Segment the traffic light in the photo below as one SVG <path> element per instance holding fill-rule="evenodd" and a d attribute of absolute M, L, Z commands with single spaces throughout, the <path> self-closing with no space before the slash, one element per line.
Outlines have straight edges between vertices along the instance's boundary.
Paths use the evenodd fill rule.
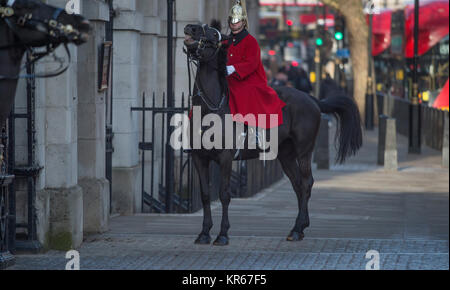
<path fill-rule="evenodd" d="M 335 34 L 335 39 L 338 40 L 338 41 L 343 40 L 344 36 L 343 32 L 339 31 L 336 31 Z"/>
<path fill-rule="evenodd" d="M 321 47 L 325 46 L 326 38 L 326 31 L 324 26 L 320 25 L 317 29 L 316 31 L 315 38 L 316 45 L 317 47 Z"/>
<path fill-rule="evenodd" d="M 322 37 L 317 37 L 316 40 L 316 45 L 319 46 L 323 46 L 324 41 L 323 41 Z"/>
<path fill-rule="evenodd" d="M 342 16 L 338 16 L 335 21 L 335 32 L 334 36 L 336 40 L 340 41 L 344 39 L 344 26 L 345 26 L 343 17 Z"/>

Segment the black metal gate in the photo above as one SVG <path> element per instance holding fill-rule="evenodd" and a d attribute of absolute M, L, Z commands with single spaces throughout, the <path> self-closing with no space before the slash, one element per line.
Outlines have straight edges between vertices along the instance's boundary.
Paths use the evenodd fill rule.
<path fill-rule="evenodd" d="M 36 213 L 36 179 L 42 167 L 37 164 L 35 159 L 36 143 L 35 132 L 36 134 L 35 121 L 35 78 L 26 78 L 26 111 L 20 113 L 16 113 L 14 108 L 9 119 L 9 156 L 8 161 L 10 172 L 14 174 L 16 179 L 10 186 L 10 238 L 10 250 L 14 252 L 22 252 L 37 253 L 42 250 L 42 245 L 38 242 L 36 227 L 37 218 Z M 26 124 L 26 161 L 18 166 L 15 159 L 16 137 L 15 129 L 17 120 L 23 120 L 22 124 Z M 16 222 L 17 218 L 16 213 L 16 185 L 19 182 L 25 184 L 26 198 L 26 206 L 25 221 L 20 223 Z M 28 75 L 33 75 L 35 70 L 34 65 L 27 61 L 26 68 Z"/>
<path fill-rule="evenodd" d="M 167 158 L 170 143 L 169 116 L 176 114 L 185 114 L 191 109 L 191 102 L 182 95 L 180 106 L 168 107 L 166 94 L 159 98 L 161 104 L 157 107 L 155 94 L 151 97 L 149 106 L 147 106 L 145 93 L 142 97 L 142 106 L 131 108 L 131 112 L 141 112 L 142 122 L 142 137 L 139 147 L 141 154 L 141 177 L 142 213 L 191 213 L 202 209 L 199 179 L 190 155 L 180 150 L 175 151 L 175 159 Z M 249 197 L 274 183 L 282 178 L 283 173 L 277 160 L 264 162 L 259 160 L 251 161 L 235 161 L 231 178 L 230 188 L 232 197 Z M 210 167 L 210 201 L 218 200 L 221 178 L 220 167 L 213 161 Z M 165 176 L 169 165 L 174 168 L 173 175 Z M 146 160 L 147 151 L 152 155 Z M 149 121 L 151 125 L 150 131 L 147 127 Z M 168 182 L 172 185 L 169 189 Z M 152 136 L 147 136 L 148 132 Z M 172 194 L 170 188 L 173 188 Z"/>
<path fill-rule="evenodd" d="M 168 165 L 168 149 L 170 145 L 170 140 L 168 124 L 168 117 L 174 114 L 182 114 L 188 111 L 190 107 L 190 100 L 187 101 L 187 107 L 183 94 L 180 107 L 169 107 L 167 103 L 167 98 L 165 93 L 162 97 L 162 106 L 156 107 L 156 97 L 154 92 L 152 99 L 151 106 L 147 107 L 145 93 L 142 98 L 142 107 L 135 107 L 130 109 L 135 112 L 142 112 L 142 138 L 139 144 L 139 150 L 141 150 L 142 176 L 141 184 L 142 200 L 142 212 L 171 213 L 169 212 L 184 213 L 195 211 L 199 208 L 195 203 L 193 193 L 199 184 L 195 184 L 193 165 L 190 156 L 186 154 L 181 150 L 175 152 L 175 158 L 170 160 L 172 168 L 175 168 L 173 176 L 166 176 L 166 169 Z M 151 141 L 147 141 L 146 133 L 147 129 L 147 113 L 151 113 Z M 168 189 L 167 183 L 171 183 L 175 191 L 171 193 Z M 146 162 L 149 161 L 151 168 L 148 174 L 146 170 Z M 150 160 L 146 160 L 146 152 L 150 152 L 151 156 Z M 150 180 L 145 178 L 150 174 Z"/>
<path fill-rule="evenodd" d="M 145 93 L 142 98 L 142 107 L 137 107 L 130 109 L 135 112 L 142 112 L 142 137 L 139 147 L 141 154 L 141 175 L 142 213 L 190 213 L 195 212 L 202 208 L 199 179 L 190 155 L 180 150 L 174 151 L 174 158 L 168 158 L 169 149 L 173 150 L 170 144 L 170 131 L 168 125 L 170 115 L 187 113 L 191 107 L 191 101 L 182 94 L 180 106 L 170 107 L 167 101 L 167 95 L 163 94 L 160 107 L 156 105 L 156 97 L 153 93 L 150 106 L 146 106 Z M 218 164 L 212 163 L 210 169 L 210 192 L 211 202 L 219 198 L 220 170 Z M 241 171 L 233 172 L 232 187 L 239 187 L 232 190 L 234 197 L 239 196 L 245 184 L 241 177 Z M 147 138 L 147 121 L 151 121 L 150 133 L 152 137 Z M 173 167 L 173 175 L 166 176 L 168 166 Z M 150 160 L 145 159 L 148 151 L 151 155 Z M 167 183 L 173 185 L 168 188 Z M 147 119 L 147 113 L 151 114 Z"/>
<path fill-rule="evenodd" d="M 0 128 L 0 270 L 1 270 L 13 265 L 15 261 L 10 251 L 11 248 L 10 243 L 11 230 L 10 225 L 11 224 L 10 219 L 11 217 L 10 212 L 11 204 L 10 197 L 11 195 L 9 189 L 14 180 L 14 176 L 9 172 L 7 164 L 8 151 L 7 150 L 8 140 L 6 132 L 7 132 L 7 128 Z"/>

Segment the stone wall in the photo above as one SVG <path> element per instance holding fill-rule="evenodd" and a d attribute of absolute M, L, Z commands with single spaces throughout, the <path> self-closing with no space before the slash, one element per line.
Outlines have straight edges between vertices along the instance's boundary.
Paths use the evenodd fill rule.
<path fill-rule="evenodd" d="M 131 107 L 142 105 L 142 92 L 147 93 L 147 104 L 151 103 L 154 91 L 157 105 L 162 104 L 162 95 L 166 91 L 167 77 L 167 0 L 113 0 L 116 16 L 114 20 L 113 79 L 113 125 L 114 139 L 112 200 L 109 194 L 109 183 L 105 177 L 105 138 L 107 93 L 98 91 L 98 68 L 100 47 L 105 40 L 105 25 L 109 20 L 109 8 L 105 0 L 81 0 L 82 14 L 92 22 L 92 37 L 88 43 L 80 47 L 70 46 L 72 62 L 68 71 L 58 77 L 36 80 L 36 163 L 44 168 L 37 178 L 36 191 L 37 237 L 44 248 L 65 249 L 76 248 L 81 244 L 85 234 L 107 231 L 111 205 L 112 212 L 119 214 L 132 214 L 141 212 L 141 197 L 140 154 L 138 147 L 142 130 L 142 113 L 131 113 Z M 235 1 L 211 0 L 184 0 L 174 2 L 174 79 L 176 104 L 180 104 L 182 92 L 187 94 L 188 84 L 186 58 L 182 51 L 185 25 L 191 23 L 209 23 L 213 18 L 222 21 L 223 32 L 227 33 L 226 24 L 228 13 Z M 26 163 L 26 123 L 16 122 L 16 159 L 20 165 Z M 25 184 L 18 181 L 17 204 L 18 222 L 26 221 L 26 203 Z M 21 81 L 17 92 L 16 113 L 26 109 L 26 83 Z M 50 72 L 57 68 L 47 57 L 36 66 L 36 72 Z M 257 27 L 257 3 L 248 3 L 251 29 Z M 50 4 L 65 8 L 67 0 L 46 0 Z M 146 161 L 147 165 L 159 168 L 163 160 L 159 158 L 151 165 L 149 155 Z M 151 118 L 147 122 L 147 136 L 151 136 Z M 64 56 L 64 50 L 60 47 L 55 53 Z M 155 127 L 161 129 L 161 120 L 156 120 Z M 160 155 L 162 149 L 155 146 L 156 156 Z"/>
<path fill-rule="evenodd" d="M 140 153 L 137 149 L 141 139 L 142 125 L 142 113 L 131 113 L 131 106 L 142 106 L 142 94 L 146 92 L 146 105 L 152 104 L 154 92 L 156 105 L 160 107 L 167 84 L 167 0 L 135 0 L 133 1 L 115 1 L 114 5 L 117 12 L 114 30 L 115 45 L 114 62 L 114 83 L 115 87 L 114 98 L 114 130 L 115 134 L 114 143 L 115 152 L 113 158 L 113 190 L 112 205 L 114 213 L 125 214 L 131 214 L 141 211 L 141 188 Z M 186 62 L 186 57 L 183 52 L 184 26 L 190 23 L 208 23 L 213 19 L 220 19 L 224 27 L 224 33 L 229 10 L 233 1 L 209 0 L 184 0 L 175 2 L 174 9 L 174 69 L 175 99 L 176 105 L 181 105 L 181 97 L 183 93 L 188 94 L 188 82 Z M 146 154 L 146 166 L 160 168 L 163 161 L 161 157 L 161 144 L 155 144 L 155 164 L 151 164 L 151 154 Z M 152 120 L 148 116 L 146 124 L 147 141 L 151 141 L 152 127 Z M 155 128 L 162 128 L 162 119 L 158 117 L 155 121 Z M 160 170 L 155 170 L 155 181 L 160 179 Z M 151 177 L 145 178 L 149 182 Z"/>
<path fill-rule="evenodd" d="M 77 247 L 82 243 L 84 233 L 102 232 L 107 230 L 109 214 L 109 186 L 105 176 L 105 93 L 99 93 L 97 89 L 98 67 L 98 52 L 105 35 L 105 22 L 109 21 L 109 8 L 103 0 L 82 0 L 82 14 L 91 21 L 93 35 L 88 43 L 79 47 L 69 46 L 72 60 L 68 71 L 58 77 L 36 80 L 36 163 L 44 168 L 37 178 L 36 191 L 37 238 L 43 247 L 63 250 Z M 16 157 L 18 166 L 26 163 L 26 123 L 16 122 Z M 21 189 L 17 195 L 17 222 L 23 222 L 26 218 L 26 203 L 25 184 L 18 184 Z M 16 96 L 16 112 L 23 112 L 26 108 L 26 83 L 21 81 Z M 36 72 L 42 73 L 54 71 L 57 67 L 48 56 L 36 65 Z M 48 0 L 46 3 L 60 7 L 66 7 L 67 0 Z M 65 55 L 64 49 L 60 48 L 55 52 L 60 56 Z"/>

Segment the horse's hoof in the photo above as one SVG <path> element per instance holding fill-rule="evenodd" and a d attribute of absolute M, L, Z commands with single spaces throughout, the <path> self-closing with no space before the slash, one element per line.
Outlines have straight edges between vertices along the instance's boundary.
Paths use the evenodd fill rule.
<path fill-rule="evenodd" d="M 218 236 L 214 242 L 213 245 L 216 246 L 225 246 L 229 245 L 229 238 L 226 236 Z"/>
<path fill-rule="evenodd" d="M 206 235 L 200 234 L 198 238 L 195 240 L 195 244 L 204 245 L 209 245 L 211 242 L 211 237 L 208 235 Z"/>
<path fill-rule="evenodd" d="M 304 234 L 302 233 L 294 232 L 290 232 L 292 233 L 288 236 L 287 241 L 295 242 L 296 241 L 302 241 L 304 238 Z"/>

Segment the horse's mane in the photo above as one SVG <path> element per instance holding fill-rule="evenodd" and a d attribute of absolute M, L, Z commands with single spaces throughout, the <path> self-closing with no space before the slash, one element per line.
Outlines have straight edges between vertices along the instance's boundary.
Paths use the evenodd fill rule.
<path fill-rule="evenodd" d="M 227 57 L 229 45 L 228 41 L 222 41 L 222 45 L 219 49 L 217 57 L 217 64 L 219 75 L 219 80 L 221 87 L 222 91 L 224 91 L 224 92 L 228 90 L 228 85 L 226 80 L 227 74 L 227 70 L 226 68 L 228 60 Z M 215 28 L 218 32 L 222 31 L 222 25 L 220 20 L 214 19 L 210 22 L 210 27 Z"/>
<path fill-rule="evenodd" d="M 227 57 L 229 45 L 228 42 L 223 42 L 222 45 L 219 50 L 217 58 L 218 65 L 219 79 L 222 90 L 222 91 L 226 92 L 228 89 L 228 85 L 226 80 L 227 74 L 227 61 L 228 61 Z"/>

